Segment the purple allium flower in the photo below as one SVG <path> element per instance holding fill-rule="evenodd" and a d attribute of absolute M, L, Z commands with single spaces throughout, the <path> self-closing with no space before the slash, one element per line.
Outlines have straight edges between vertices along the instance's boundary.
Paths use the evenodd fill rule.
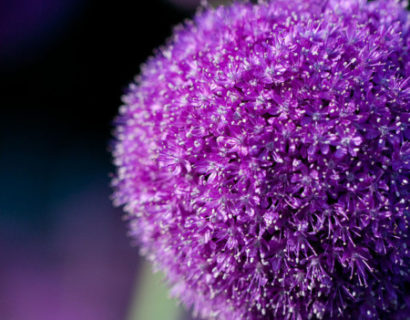
<path fill-rule="evenodd" d="M 165 272 L 173 293 L 197 314 L 206 318 L 231 319 L 408 319 L 410 313 L 409 280 L 409 244 L 410 100 L 409 20 L 404 1 L 382 0 L 367 3 L 361 0 L 277 0 L 253 4 L 248 2 L 200 11 L 193 20 L 176 29 L 172 38 L 149 60 L 123 100 L 117 127 L 114 155 L 117 172 L 114 181 L 116 205 L 125 205 L 132 237 L 140 244 L 142 251 L 157 267 Z"/>

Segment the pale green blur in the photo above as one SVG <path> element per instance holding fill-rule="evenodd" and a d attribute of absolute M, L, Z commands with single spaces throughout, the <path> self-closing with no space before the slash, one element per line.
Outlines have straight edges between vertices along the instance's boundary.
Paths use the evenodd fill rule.
<path fill-rule="evenodd" d="M 127 320 L 180 320 L 182 316 L 181 308 L 177 306 L 177 300 L 169 298 L 168 290 L 165 285 L 163 279 L 163 275 L 160 273 L 153 274 L 152 269 L 149 263 L 145 262 L 137 278 L 133 300 L 134 301 L 131 307 Z"/>

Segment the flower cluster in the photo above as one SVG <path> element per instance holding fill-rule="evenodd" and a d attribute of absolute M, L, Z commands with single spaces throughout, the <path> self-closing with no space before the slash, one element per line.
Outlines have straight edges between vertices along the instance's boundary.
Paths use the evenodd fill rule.
<path fill-rule="evenodd" d="M 229 6 L 203 9 L 190 21 L 176 28 L 173 36 L 143 67 L 140 75 L 124 97 L 117 123 L 114 157 L 117 173 L 113 180 L 115 204 L 124 206 L 130 225 L 130 233 L 138 242 L 144 255 L 166 274 L 174 295 L 201 317 L 223 319 L 407 319 L 410 311 L 409 282 L 409 260 L 410 102 L 410 24 L 404 1 L 382 0 L 367 3 L 361 0 L 276 0 L 257 3 L 236 2 Z"/>

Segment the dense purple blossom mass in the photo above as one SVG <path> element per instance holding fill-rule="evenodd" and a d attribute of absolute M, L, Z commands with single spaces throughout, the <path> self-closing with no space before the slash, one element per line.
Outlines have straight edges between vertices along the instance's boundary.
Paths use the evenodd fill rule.
<path fill-rule="evenodd" d="M 175 29 L 173 37 L 143 66 L 141 74 L 125 95 L 118 119 L 114 157 L 117 173 L 113 181 L 115 204 L 124 206 L 130 225 L 130 232 L 140 245 L 143 253 L 165 274 L 174 294 L 201 317 L 215 319 L 410 319 L 409 260 L 410 100 L 409 20 L 405 2 L 382 0 L 368 3 L 360 0 L 277 0 L 254 4 L 248 2 L 200 10 L 194 19 Z"/>

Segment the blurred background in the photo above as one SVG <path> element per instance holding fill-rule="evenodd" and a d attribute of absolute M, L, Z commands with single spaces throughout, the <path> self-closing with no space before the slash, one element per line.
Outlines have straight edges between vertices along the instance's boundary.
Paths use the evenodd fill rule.
<path fill-rule="evenodd" d="M 191 0 L 104 1 L 90 0 L 4 0 L 0 2 L 0 287 L 0 320 L 164 320 L 191 319 L 171 300 L 167 299 L 167 293 L 161 282 L 161 275 L 152 275 L 150 268 L 139 256 L 137 248 L 133 248 L 126 234 L 127 229 L 120 209 L 113 208 L 110 199 L 109 173 L 114 171 L 108 150 L 112 129 L 112 122 L 120 104 L 120 96 L 139 70 L 140 64 L 171 34 L 172 26 L 193 15 L 199 1 Z"/>

